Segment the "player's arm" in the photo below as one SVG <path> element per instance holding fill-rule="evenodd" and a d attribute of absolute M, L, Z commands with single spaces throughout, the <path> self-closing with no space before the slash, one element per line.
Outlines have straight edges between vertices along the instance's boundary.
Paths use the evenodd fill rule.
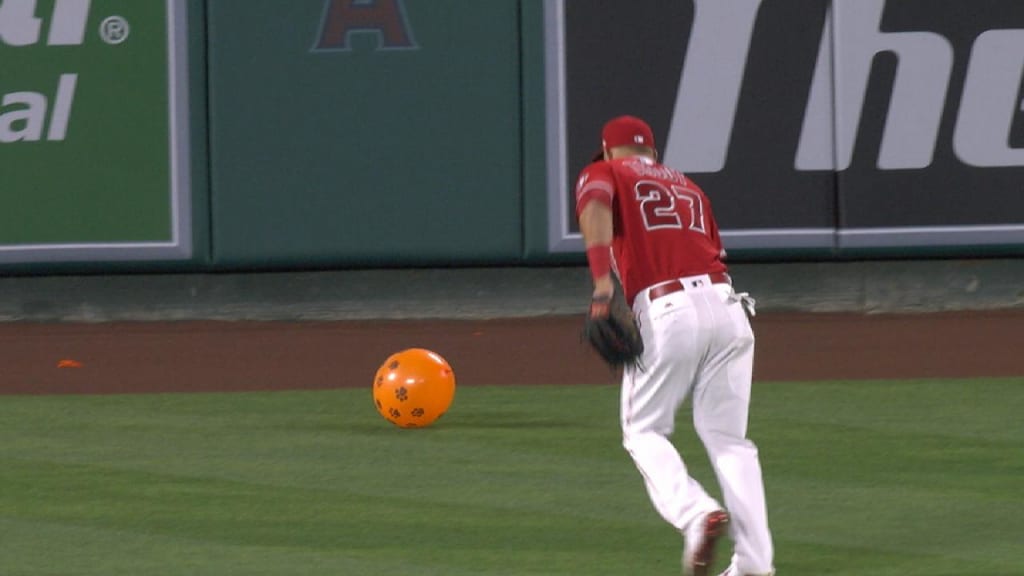
<path fill-rule="evenodd" d="M 593 297 L 610 296 L 614 289 L 611 277 L 611 245 L 614 231 L 611 201 L 613 188 L 610 181 L 600 178 L 600 174 L 589 174 L 585 172 L 577 188 L 578 217 L 594 285 Z"/>
<path fill-rule="evenodd" d="M 708 222 L 708 235 L 714 245 L 719 251 L 719 259 L 723 261 L 727 260 L 727 253 L 723 246 L 720 235 L 716 218 L 713 215 L 710 203 L 705 196 L 705 211 Z"/>
<path fill-rule="evenodd" d="M 584 239 L 588 260 L 594 283 L 594 297 L 610 295 L 613 291 L 613 284 L 611 278 L 611 253 L 610 246 L 613 234 L 613 222 L 611 209 L 608 205 L 598 201 L 591 201 L 583 208 L 579 218 L 581 232 Z"/>

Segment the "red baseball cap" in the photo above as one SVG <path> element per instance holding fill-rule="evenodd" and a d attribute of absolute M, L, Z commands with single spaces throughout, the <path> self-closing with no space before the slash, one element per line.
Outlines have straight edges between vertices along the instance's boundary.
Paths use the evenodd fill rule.
<path fill-rule="evenodd" d="M 602 132 L 602 142 L 604 150 L 619 146 L 644 146 L 654 149 L 655 145 L 653 134 L 649 125 L 641 119 L 634 116 L 624 115 L 609 120 L 604 126 Z"/>

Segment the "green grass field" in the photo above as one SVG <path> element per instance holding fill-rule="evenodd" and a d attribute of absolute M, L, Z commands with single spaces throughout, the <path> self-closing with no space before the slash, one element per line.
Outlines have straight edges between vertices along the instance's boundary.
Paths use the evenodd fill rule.
<path fill-rule="evenodd" d="M 0 397 L 0 576 L 61 575 L 413 575 L 417 576 L 576 575 L 677 575 L 681 540 L 650 507 L 640 478 L 619 443 L 616 386 L 460 388 L 450 412 L 431 429 L 398 430 L 378 416 L 366 390 L 180 395 Z M 1024 575 L 1024 379 L 889 382 L 763 383 L 756 386 L 750 432 L 761 448 L 780 575 Z M 682 413 L 677 440 L 695 475 L 712 486 L 710 468 Z"/>

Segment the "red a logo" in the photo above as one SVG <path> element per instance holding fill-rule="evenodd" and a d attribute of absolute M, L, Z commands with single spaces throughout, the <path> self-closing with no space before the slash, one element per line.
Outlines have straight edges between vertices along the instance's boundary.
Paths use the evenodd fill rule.
<path fill-rule="evenodd" d="M 376 34 L 378 38 L 378 49 L 385 50 L 417 48 L 405 15 L 403 0 L 327 0 L 319 39 L 314 50 L 352 50 L 348 37 L 354 33 L 369 33 Z"/>

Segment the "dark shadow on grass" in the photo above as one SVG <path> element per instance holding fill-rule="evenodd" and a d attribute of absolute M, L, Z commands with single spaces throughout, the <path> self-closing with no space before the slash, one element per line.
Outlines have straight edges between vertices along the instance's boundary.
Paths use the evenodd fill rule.
<path fill-rule="evenodd" d="M 545 429 L 560 429 L 583 428 L 582 424 L 571 419 L 562 419 L 510 412 L 476 412 L 469 414 L 461 414 L 448 416 L 438 421 L 437 426 L 460 429 L 517 429 L 522 428 Z"/>
<path fill-rule="evenodd" d="M 420 431 L 440 432 L 447 430 L 497 430 L 506 429 L 510 430 L 527 428 L 532 429 L 581 429 L 586 427 L 579 422 L 569 419 L 563 420 L 520 413 L 506 412 L 476 412 L 471 414 L 463 413 L 446 415 L 431 425 L 415 429 Z M 376 434 L 384 430 L 399 429 L 382 418 L 379 423 L 338 423 L 329 427 L 333 430 L 341 430 L 357 434 Z"/>

